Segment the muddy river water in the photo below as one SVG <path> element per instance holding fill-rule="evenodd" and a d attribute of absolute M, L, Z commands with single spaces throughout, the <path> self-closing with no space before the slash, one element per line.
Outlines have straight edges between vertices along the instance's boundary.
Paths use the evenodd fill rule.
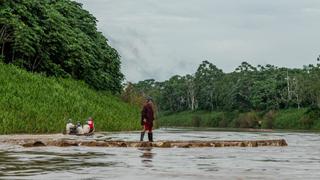
<path fill-rule="evenodd" d="M 320 133 L 271 132 L 231 132 L 208 130 L 174 129 L 161 129 L 155 131 L 154 140 L 241 140 L 274 139 L 284 138 L 288 143 L 289 147 L 264 147 L 252 148 L 248 147 L 204 148 L 170 148 L 166 149 L 158 148 L 114 148 L 92 147 L 44 147 L 24 148 L 16 145 L 0 144 L 0 179 L 91 179 L 124 179 L 132 180 L 137 179 L 141 180 L 174 179 L 178 180 L 199 179 L 201 180 L 210 179 L 320 179 Z M 132 132 L 128 133 L 105 133 L 91 137 L 75 137 L 78 138 L 89 138 L 119 140 L 135 140 L 139 138 L 139 132 Z"/>

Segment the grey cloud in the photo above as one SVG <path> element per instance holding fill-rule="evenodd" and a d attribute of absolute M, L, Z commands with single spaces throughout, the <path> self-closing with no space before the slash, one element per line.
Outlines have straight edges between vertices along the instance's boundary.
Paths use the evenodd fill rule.
<path fill-rule="evenodd" d="M 320 52 L 320 26 L 318 22 L 320 17 L 320 0 L 271 0 L 267 1 L 247 0 L 136 0 L 76 0 L 84 4 L 84 8 L 90 11 L 99 20 L 98 27 L 108 38 L 111 45 L 120 52 L 122 63 L 122 70 L 128 80 L 134 82 L 145 79 L 154 78 L 158 80 L 164 80 L 175 74 L 186 74 L 194 73 L 200 62 L 204 60 L 209 60 L 225 71 L 231 71 L 245 60 L 254 65 L 263 64 L 274 64 L 279 66 L 300 67 L 305 64 L 315 63 L 315 59 Z"/>

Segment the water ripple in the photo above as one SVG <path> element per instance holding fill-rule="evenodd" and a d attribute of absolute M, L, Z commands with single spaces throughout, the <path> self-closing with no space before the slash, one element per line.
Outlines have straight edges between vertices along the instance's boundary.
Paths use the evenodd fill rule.
<path fill-rule="evenodd" d="M 261 139 L 284 138 L 290 143 L 288 147 L 231 148 L 196 148 L 184 149 L 174 148 L 170 149 L 150 148 L 116 148 L 86 147 L 73 147 L 61 148 L 53 147 L 23 148 L 15 146 L 0 145 L 0 178 L 9 179 L 125 179 L 137 179 L 141 180 L 148 179 L 220 179 L 317 179 L 320 175 L 320 141 L 319 134 L 315 133 L 297 133 L 275 132 L 271 133 L 261 132 L 228 132 L 204 130 L 205 131 L 197 131 L 178 129 L 156 130 L 153 138 L 164 140 L 192 140 L 215 139 Z M 134 133 L 116 133 L 114 134 L 106 133 L 94 138 L 100 140 L 114 140 L 118 139 L 127 140 L 135 140 L 139 139 L 139 132 Z"/>

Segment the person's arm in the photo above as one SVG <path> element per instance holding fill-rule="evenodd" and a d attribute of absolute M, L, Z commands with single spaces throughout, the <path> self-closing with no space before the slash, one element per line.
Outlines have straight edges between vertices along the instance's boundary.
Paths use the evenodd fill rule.
<path fill-rule="evenodd" d="M 154 106 L 152 105 L 150 105 L 150 116 L 153 122 L 155 119 L 155 115 Z"/>
<path fill-rule="evenodd" d="M 146 106 L 144 106 L 142 111 L 142 115 L 141 120 L 144 122 L 148 121 L 147 120 L 147 110 Z"/>

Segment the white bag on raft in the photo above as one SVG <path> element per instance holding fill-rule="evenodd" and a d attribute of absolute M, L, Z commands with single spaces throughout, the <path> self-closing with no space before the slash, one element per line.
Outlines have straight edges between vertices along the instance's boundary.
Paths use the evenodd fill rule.
<path fill-rule="evenodd" d="M 77 126 L 77 134 L 81 134 L 79 135 L 84 134 L 83 129 L 80 125 L 78 128 Z"/>
<path fill-rule="evenodd" d="M 90 133 L 90 126 L 86 124 L 86 125 L 83 126 L 83 133 L 86 134 Z"/>
<path fill-rule="evenodd" d="M 74 124 L 72 123 L 68 123 L 66 126 L 66 134 L 70 134 L 70 129 L 73 128 L 74 128 Z"/>

